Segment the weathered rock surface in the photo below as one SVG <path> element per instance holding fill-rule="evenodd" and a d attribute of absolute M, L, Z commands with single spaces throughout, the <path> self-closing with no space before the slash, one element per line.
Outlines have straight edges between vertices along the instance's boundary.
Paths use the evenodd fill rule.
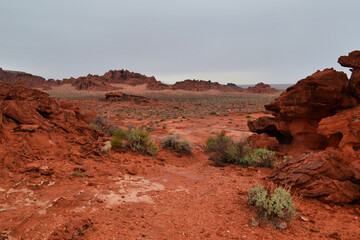
<path fill-rule="evenodd" d="M 292 190 L 299 191 L 303 196 L 310 197 L 317 197 L 325 201 L 340 204 L 348 203 L 356 200 L 360 198 L 360 187 L 355 178 L 354 171 L 351 166 L 343 161 L 343 154 L 340 150 L 333 148 L 326 149 L 328 150 L 310 154 L 304 154 L 289 160 L 285 165 L 274 171 L 272 178 L 277 183 L 284 184 L 292 186 Z"/>
<path fill-rule="evenodd" d="M 255 134 L 248 137 L 247 140 L 250 144 L 253 149 L 263 148 L 264 149 L 268 149 L 273 151 L 277 151 L 279 146 L 279 144 L 278 140 L 274 137 L 270 137 L 268 134 L 264 133 L 262 134 Z"/>
<path fill-rule="evenodd" d="M 336 71 L 333 69 L 326 69 L 322 71 L 319 71 L 308 77 L 299 81 L 294 85 L 290 87 L 284 92 L 272 103 L 265 106 L 266 110 L 272 111 L 278 120 L 291 121 L 294 119 L 312 119 L 317 120 L 335 113 L 339 110 L 353 107 L 357 105 L 356 101 L 345 90 L 348 85 L 348 80 L 345 73 Z"/>
<path fill-rule="evenodd" d="M 264 108 L 273 113 L 274 117 L 264 117 L 248 122 L 249 129 L 259 134 L 267 134 L 277 138 L 280 144 L 279 148 L 290 149 L 305 152 L 309 150 L 318 150 L 309 154 L 305 154 L 296 157 L 274 172 L 272 179 L 278 183 L 290 185 L 305 196 L 312 197 L 318 197 L 325 201 L 341 204 L 353 202 L 360 199 L 360 113 L 360 108 L 358 104 L 360 89 L 358 73 L 360 66 L 360 51 L 355 51 L 346 56 L 339 58 L 339 63 L 344 66 L 353 68 L 353 73 L 349 82 L 345 73 L 329 69 L 319 71 L 290 87 L 273 102 Z"/>
<path fill-rule="evenodd" d="M 317 132 L 322 135 L 327 137 L 329 140 L 329 146 L 339 147 L 344 153 L 343 160 L 348 163 L 352 162 L 356 157 L 356 152 L 360 150 L 360 107 L 356 107 L 354 108 L 341 111 L 334 115 L 321 120 L 317 129 Z"/>
<path fill-rule="evenodd" d="M 360 51 L 353 51 L 347 56 L 341 56 L 338 60 L 339 64 L 345 67 L 347 67 L 351 68 L 352 74 L 350 78 L 347 90 L 359 101 L 360 101 Z"/>
<path fill-rule="evenodd" d="M 103 134 L 90 126 L 84 121 L 88 117 L 82 114 L 77 106 L 72 104 L 65 104 L 49 97 L 47 94 L 38 90 L 29 88 L 23 85 L 13 85 L 1 82 L 0 83 L 0 134 L 1 138 L 0 143 L 0 155 L 5 157 L 0 162 L 0 169 L 7 168 L 12 171 L 17 171 L 19 166 L 35 159 L 42 159 L 44 154 L 48 157 L 55 156 L 60 157 L 70 152 L 74 154 L 80 152 L 92 152 L 92 145 L 96 143 L 97 138 Z"/>

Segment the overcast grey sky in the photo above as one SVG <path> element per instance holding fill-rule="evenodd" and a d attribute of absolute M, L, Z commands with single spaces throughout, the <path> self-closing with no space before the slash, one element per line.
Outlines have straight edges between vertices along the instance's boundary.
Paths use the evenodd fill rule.
<path fill-rule="evenodd" d="M 171 83 L 189 78 L 217 81 L 222 83 L 233 82 L 239 84 L 249 84 L 261 81 L 268 83 L 293 83 L 320 69 L 331 67 L 341 70 L 348 71 L 337 64 L 338 57 L 360 48 L 360 32 L 358 26 L 360 22 L 360 0 L 188 0 L 15 0 L 0 0 L 0 66 L 4 69 L 21 70 L 48 78 L 60 79 L 85 75 L 89 73 L 101 75 L 111 69 L 126 69 L 155 77 L 159 80 Z"/>

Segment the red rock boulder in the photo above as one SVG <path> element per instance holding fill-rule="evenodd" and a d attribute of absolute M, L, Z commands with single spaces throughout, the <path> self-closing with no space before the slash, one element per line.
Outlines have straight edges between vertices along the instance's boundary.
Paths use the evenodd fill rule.
<path fill-rule="evenodd" d="M 360 51 L 357 50 L 357 51 L 350 52 L 348 56 L 341 56 L 338 60 L 339 64 L 345 67 L 347 67 L 351 68 L 352 74 L 350 78 L 349 83 L 347 89 L 359 102 L 360 100 Z"/>
<path fill-rule="evenodd" d="M 346 92 L 348 85 L 348 79 L 345 73 L 336 71 L 333 69 L 326 69 L 322 71 L 318 71 L 312 75 L 299 81 L 294 85 L 290 87 L 284 92 L 273 102 L 271 104 L 265 105 L 265 109 L 272 112 L 278 120 L 287 121 L 291 121 L 294 119 L 310 119 L 319 120 L 324 117 L 332 115 L 339 110 L 353 107 L 357 105 L 356 100 Z"/>
<path fill-rule="evenodd" d="M 271 111 L 275 117 L 262 117 L 248 123 L 249 129 L 254 132 L 261 134 L 265 133 L 277 138 L 280 142 L 279 147 L 291 152 L 295 157 L 276 169 L 271 177 L 276 183 L 289 185 L 304 196 L 311 197 L 316 197 L 328 202 L 339 204 L 351 203 L 360 199 L 360 109 L 358 105 L 360 89 L 358 74 L 360 70 L 360 51 L 355 51 L 344 57 L 339 57 L 339 64 L 353 68 L 353 73 L 350 82 L 345 73 L 329 69 L 319 71 L 290 87 L 273 102 L 265 106 L 266 110 Z M 283 136 L 287 136 L 290 141 L 283 141 Z"/>

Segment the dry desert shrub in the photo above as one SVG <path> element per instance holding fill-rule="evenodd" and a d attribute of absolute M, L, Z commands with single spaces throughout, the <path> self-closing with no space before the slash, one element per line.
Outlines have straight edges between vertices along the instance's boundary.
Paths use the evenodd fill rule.
<path fill-rule="evenodd" d="M 153 141 L 151 140 L 150 136 L 150 132 L 147 131 L 142 129 L 131 129 L 126 130 L 122 129 L 118 129 L 113 133 L 113 138 L 111 142 L 111 146 L 116 149 L 116 148 L 129 149 L 133 151 L 152 156 L 155 156 L 157 153 L 157 148 Z"/>
<path fill-rule="evenodd" d="M 228 163 L 237 164 L 243 166 L 247 166 L 266 167 L 273 168 L 276 159 L 275 152 L 265 149 L 252 149 L 246 140 L 241 141 L 236 143 L 230 138 L 226 136 L 226 132 L 222 131 L 214 137 L 209 137 L 206 143 L 205 151 L 212 154 L 210 159 L 214 161 L 216 165 L 220 166 Z"/>
<path fill-rule="evenodd" d="M 169 149 L 181 154 L 191 154 L 191 143 L 186 140 L 180 140 L 178 135 L 170 135 L 166 138 L 165 138 L 162 145 L 164 149 Z"/>
<path fill-rule="evenodd" d="M 296 218 L 294 205 L 292 201 L 291 195 L 289 191 L 280 187 L 277 188 L 272 192 L 263 188 L 265 187 L 260 185 L 255 187 L 250 187 L 248 195 L 248 200 L 249 204 L 254 206 L 257 208 L 259 216 L 263 218 L 270 219 L 276 218 L 289 219 Z"/>

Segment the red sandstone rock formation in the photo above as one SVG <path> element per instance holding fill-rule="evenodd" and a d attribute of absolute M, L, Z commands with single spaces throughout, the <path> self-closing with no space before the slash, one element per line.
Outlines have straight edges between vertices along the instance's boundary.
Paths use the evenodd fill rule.
<path fill-rule="evenodd" d="M 103 77 L 105 79 L 110 83 L 118 83 L 130 85 L 134 86 L 139 85 L 146 84 L 155 85 L 160 84 L 162 83 L 158 81 L 152 76 L 153 77 L 148 77 L 144 75 L 137 73 L 131 72 L 127 70 L 110 70 L 110 71 L 104 74 Z"/>
<path fill-rule="evenodd" d="M 81 113 L 79 108 L 73 104 L 67 104 L 67 102 L 57 100 L 49 97 L 46 93 L 20 85 L 13 85 L 0 82 L 0 169 L 7 169 L 7 171 L 18 171 L 25 165 L 35 160 L 39 160 L 52 157 L 66 159 L 65 155 L 70 153 L 71 158 L 78 154 L 92 153 L 97 140 L 101 133 L 97 131 L 86 123 L 84 120 L 89 121 L 89 117 Z"/>
<path fill-rule="evenodd" d="M 4 70 L 0 68 L 0 81 L 12 84 L 22 83 L 30 87 L 35 88 L 40 88 L 47 82 L 44 78 L 27 73 L 23 72 L 14 71 L 10 71 Z"/>
<path fill-rule="evenodd" d="M 155 79 L 155 77 L 148 77 L 144 75 L 137 73 L 131 72 L 127 70 L 110 70 L 102 76 L 94 75 L 89 75 L 85 77 L 81 77 L 74 79 L 75 78 L 66 79 L 62 79 L 61 84 L 69 83 L 73 86 L 78 90 L 92 90 L 105 91 L 114 90 L 119 89 L 111 84 L 124 84 L 134 86 L 140 85 L 147 84 L 147 88 L 153 90 L 157 90 L 166 89 L 168 86 Z"/>
<path fill-rule="evenodd" d="M 348 85 L 348 80 L 346 74 L 342 72 L 338 72 L 333 69 L 326 69 L 322 71 L 318 71 L 312 75 L 306 78 L 301 80 L 294 85 L 290 87 L 284 92 L 272 103 L 265 106 L 266 110 L 272 111 L 279 120 L 289 121 L 293 119 L 299 119 L 301 118 L 318 120 L 334 113 L 339 110 L 356 106 L 356 100 L 345 91 Z"/>
<path fill-rule="evenodd" d="M 121 93 L 122 92 L 110 92 L 106 94 L 105 95 L 106 99 L 110 101 L 131 101 L 136 103 L 137 104 L 149 103 L 150 102 L 155 100 L 151 100 L 145 97 L 133 95 Z"/>
<path fill-rule="evenodd" d="M 245 90 L 248 92 L 255 93 L 266 94 L 270 94 L 279 92 L 279 90 L 274 88 L 271 88 L 269 84 L 265 84 L 262 82 L 260 82 L 253 87 L 249 87 L 249 88 Z"/>
<path fill-rule="evenodd" d="M 223 85 L 218 83 L 219 82 L 215 82 L 200 80 L 188 80 L 190 79 L 178 82 L 171 86 L 171 89 L 176 90 L 200 91 L 214 90 L 225 91 L 243 91 L 243 89 L 239 87 L 238 87 L 234 84 Z"/>
<path fill-rule="evenodd" d="M 60 80 L 56 80 L 52 79 L 46 80 L 44 78 L 21 72 L 5 71 L 0 68 L 0 81 L 13 84 L 19 83 L 23 83 L 32 88 L 41 88 L 44 90 L 49 90 L 55 87 L 66 84 L 70 84 L 78 90 L 103 91 L 109 91 L 119 89 L 112 84 L 124 84 L 134 86 L 146 84 L 148 90 L 164 90 L 168 89 L 177 90 L 200 91 L 216 90 L 224 92 L 231 91 L 241 92 L 245 91 L 253 93 L 262 93 L 269 94 L 278 92 L 278 90 L 273 88 L 266 84 L 260 83 L 253 87 L 246 89 L 241 88 L 232 83 L 225 85 L 219 84 L 218 82 L 214 82 L 201 80 L 186 80 L 177 82 L 173 85 L 167 85 L 157 81 L 155 77 L 148 77 L 144 75 L 126 70 L 110 70 L 102 76 L 94 75 L 88 74 L 90 75 L 77 78 L 71 78 Z"/>
<path fill-rule="evenodd" d="M 327 147 L 327 138 L 317 132 L 318 123 L 323 118 L 334 114 L 339 110 L 353 107 L 357 105 L 356 100 L 350 95 L 346 91 L 348 79 L 344 73 L 336 71 L 332 69 L 326 69 L 322 71 L 319 71 L 290 87 L 284 92 L 273 102 L 265 106 L 266 110 L 272 111 L 275 118 L 268 122 L 266 128 L 270 127 L 276 130 L 271 132 L 272 135 L 277 134 L 278 139 L 282 142 L 282 135 L 288 140 L 290 135 L 292 139 L 292 143 L 300 148 L 304 147 L 307 149 L 321 149 Z M 263 127 L 250 127 L 256 133 L 267 132 Z M 248 123 L 251 125 L 255 125 L 259 123 Z M 288 141 L 282 143 L 290 143 Z"/>
<path fill-rule="evenodd" d="M 339 64 L 354 68 L 350 82 L 345 74 L 331 69 L 319 71 L 290 87 L 284 92 L 272 103 L 264 107 L 268 110 L 273 112 L 274 117 L 263 117 L 248 123 L 249 129 L 260 134 L 265 133 L 277 138 L 281 146 L 287 144 L 290 148 L 300 150 L 318 150 L 314 153 L 303 154 L 286 163 L 283 167 L 276 170 L 272 177 L 275 182 L 290 185 L 305 196 L 318 197 L 326 201 L 342 204 L 351 202 L 360 199 L 360 119 L 360 109 L 356 100 L 359 99 L 357 70 L 360 65 L 359 51 L 355 51 L 348 56 L 339 58 Z"/>
<path fill-rule="evenodd" d="M 77 91 L 78 90 L 84 90 L 103 91 L 115 90 L 119 88 L 117 88 L 113 86 L 109 83 L 104 78 L 97 76 L 89 75 L 86 77 L 80 77 L 71 81 L 71 85 L 75 87 Z"/>
<path fill-rule="evenodd" d="M 339 64 L 343 65 L 342 66 L 351 68 L 352 74 L 349 81 L 348 87 L 348 91 L 359 101 L 360 101 L 360 51 L 353 51 L 347 56 L 341 56 L 338 60 Z"/>

